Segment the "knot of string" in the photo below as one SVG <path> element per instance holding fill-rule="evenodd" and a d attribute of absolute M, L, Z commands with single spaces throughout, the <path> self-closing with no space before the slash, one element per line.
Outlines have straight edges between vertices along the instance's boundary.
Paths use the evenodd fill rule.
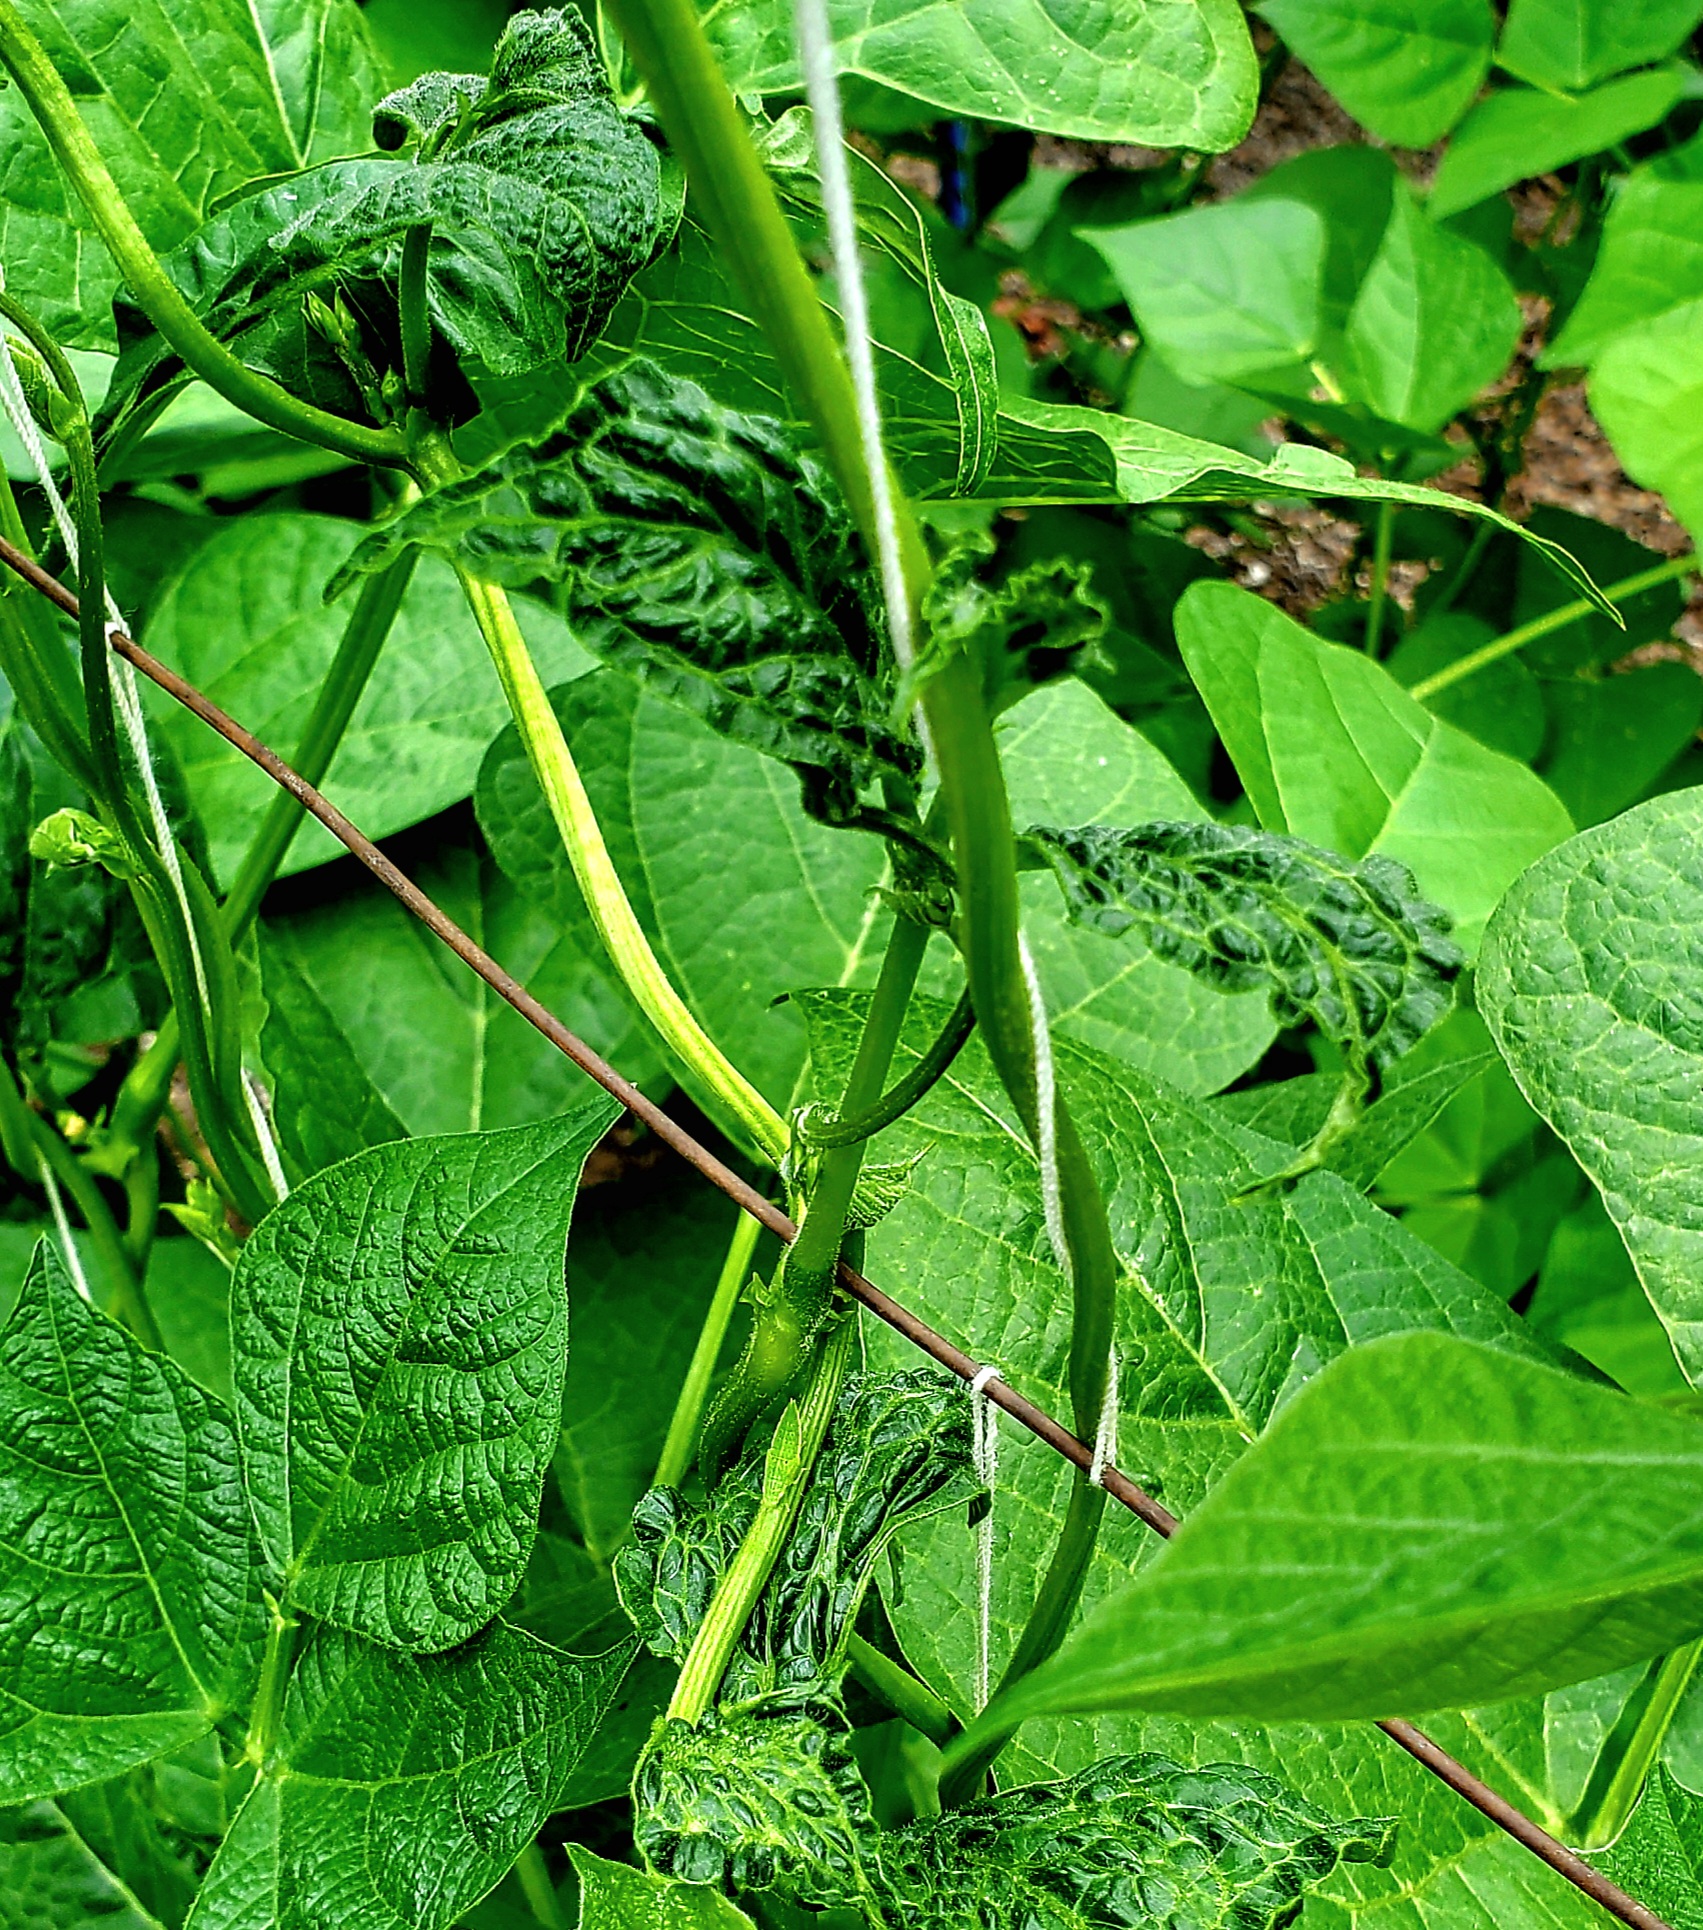
<path fill-rule="evenodd" d="M 978 1606 L 975 1705 L 977 1714 L 986 1706 L 990 1696 L 991 1612 L 994 1519 L 993 1514 L 997 1476 L 998 1437 L 996 1413 L 987 1391 L 992 1381 L 1005 1379 L 997 1366 L 982 1366 L 970 1382 L 972 1433 L 972 1464 L 977 1477 L 987 1491 L 987 1508 L 977 1525 L 976 1545 Z"/>

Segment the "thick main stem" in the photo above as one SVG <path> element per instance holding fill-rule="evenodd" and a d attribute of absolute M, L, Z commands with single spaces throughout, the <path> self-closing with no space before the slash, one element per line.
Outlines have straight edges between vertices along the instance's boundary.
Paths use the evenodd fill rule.
<path fill-rule="evenodd" d="M 717 1589 L 683 1665 L 667 1716 L 696 1724 L 712 1703 L 734 1648 L 753 1611 L 787 1537 L 830 1424 L 856 1336 L 856 1317 L 849 1317 L 822 1343 L 805 1396 L 784 1411 L 768 1452 L 762 1496 L 752 1524 Z"/>
<path fill-rule="evenodd" d="M 778 1165 L 788 1146 L 786 1123 L 712 1041 L 671 984 L 640 926 L 606 846 L 574 759 L 503 588 L 461 571 L 463 590 L 493 659 L 517 731 L 545 797 L 599 936 L 629 991 L 678 1061 L 698 1077 L 730 1112 L 770 1162 Z"/>
<path fill-rule="evenodd" d="M 0 0 L 0 59 L 18 87 L 141 309 L 184 364 L 225 398 L 264 424 L 357 461 L 402 466 L 406 460 L 403 440 L 396 432 L 353 423 L 300 401 L 270 379 L 252 371 L 208 332 L 151 249 L 81 118 L 67 86 L 11 0 Z"/>

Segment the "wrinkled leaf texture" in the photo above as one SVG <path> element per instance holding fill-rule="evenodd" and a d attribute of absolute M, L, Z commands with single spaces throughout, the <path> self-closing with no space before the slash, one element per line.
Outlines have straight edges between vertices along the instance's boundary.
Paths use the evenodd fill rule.
<path fill-rule="evenodd" d="M 0 1684 L 0 1800 L 16 1804 L 97 1781 L 193 1740 L 247 1700 L 259 1662 L 260 1607 L 231 1415 L 168 1358 L 147 1352 L 78 1295 L 56 1249 L 44 1240 L 37 1247 L 16 1307 L 0 1341 Z"/>
<path fill-rule="evenodd" d="M 1448 915 L 1421 897 L 1407 868 L 1389 859 L 1368 858 L 1353 866 L 1304 840 L 1209 822 L 1152 824 L 1127 830 L 1098 825 L 1069 830 L 1036 826 L 1028 832 L 1052 864 L 1073 920 L 1113 938 L 1135 927 L 1158 955 L 1202 975 L 1228 992 L 1265 987 L 1280 1027 L 1309 1016 L 1359 1064 L 1385 1071 L 1446 1012 L 1463 955 L 1448 937 Z"/>
<path fill-rule="evenodd" d="M 517 450 L 484 476 L 449 486 L 405 513 L 359 549 L 345 572 L 380 567 L 405 543 L 441 549 L 484 578 L 515 584 L 553 581 L 575 634 L 592 651 L 694 711 L 722 733 L 819 775 L 846 809 L 859 786 L 885 774 L 911 779 L 920 769 L 921 748 L 890 720 L 893 663 L 873 581 L 843 502 L 819 457 L 797 448 L 780 422 L 727 409 L 697 385 L 633 361 L 594 387 L 554 439 L 537 450 Z"/>
<path fill-rule="evenodd" d="M 632 1660 L 630 1641 L 594 1659 L 568 1656 L 498 1622 L 462 1648 L 440 1656 L 406 1657 L 335 1629 L 311 1631 L 290 1680 L 275 1748 L 224 1842 L 188 1919 L 187 1930 L 321 1930 L 358 1925 L 364 1930 L 447 1930 L 465 1908 L 497 1883 L 558 1802 Z"/>
<path fill-rule="evenodd" d="M 798 1508 L 795 1524 L 727 1668 L 720 1695 L 724 1707 L 775 1692 L 831 1692 L 837 1681 L 843 1650 L 877 1562 L 905 1526 L 968 1504 L 982 1491 L 970 1468 L 970 1417 L 957 1384 L 931 1368 L 849 1378 Z M 690 1503 L 675 1489 L 651 1490 L 634 1513 L 633 1540 L 616 1556 L 615 1571 L 623 1603 L 647 1645 L 659 1655 L 683 1659 L 756 1511 L 762 1492 L 766 1442 L 751 1443 L 705 1501 Z"/>
<path fill-rule="evenodd" d="M 438 1651 L 467 1638 L 499 1610 L 521 1580 L 534 1536 L 543 1474 L 556 1444 L 568 1344 L 562 1256 L 580 1167 L 618 1109 L 600 1094 L 557 1120 L 497 1133 L 409 1140 L 376 1147 L 312 1177 L 274 1210 L 245 1244 L 232 1283 L 233 1368 L 248 1494 L 272 1587 L 290 1603 L 339 1626 L 401 1648 Z"/>

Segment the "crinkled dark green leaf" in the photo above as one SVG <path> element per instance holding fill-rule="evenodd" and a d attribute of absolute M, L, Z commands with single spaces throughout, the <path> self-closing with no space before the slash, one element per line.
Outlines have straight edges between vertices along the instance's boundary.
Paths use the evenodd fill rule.
<path fill-rule="evenodd" d="M 275 1209 L 245 1245 L 232 1282 L 231 1329 L 245 1480 L 273 1588 L 311 1614 L 398 1647 L 438 1651 L 467 1638 L 501 1608 L 522 1578 L 535 1532 L 543 1474 L 556 1443 L 568 1343 L 562 1257 L 580 1166 L 616 1111 L 601 1095 L 559 1119 L 502 1132 L 415 1139 L 377 1146 L 312 1177 Z"/>
<path fill-rule="evenodd" d="M 858 787 L 884 775 L 915 776 L 921 747 L 890 720 L 894 670 L 873 580 L 849 517 L 823 463 L 776 420 L 726 409 L 696 385 L 636 360 L 596 384 L 556 436 L 536 450 L 515 450 L 492 470 L 429 496 L 358 550 L 334 590 L 358 571 L 380 568 L 406 543 L 442 549 L 487 578 L 513 584 L 553 581 L 576 636 L 600 656 L 701 715 L 716 730 L 807 771 L 831 793 L 831 805 L 850 809 Z"/>
<path fill-rule="evenodd" d="M 605 70 L 577 12 L 518 13 L 497 49 L 490 78 L 432 74 L 378 104 L 375 138 L 392 153 L 338 159 L 258 185 L 218 211 L 166 261 L 166 267 L 208 328 L 255 365 L 322 405 L 349 414 L 379 414 L 394 401 L 400 361 L 393 285 L 406 231 L 431 226 L 426 300 L 433 323 L 461 358 L 496 376 L 514 376 L 579 355 L 597 337 L 632 275 L 650 259 L 668 227 L 660 157 L 650 137 L 614 101 Z M 135 313 L 120 310 L 125 346 L 104 414 L 114 421 L 175 366 Z M 317 325 L 303 307 L 309 295 L 320 303 Z"/>
<path fill-rule="evenodd" d="M 1297 1918 L 1307 1892 L 1344 1862 L 1383 1861 L 1393 1845 L 1395 1825 L 1388 1820 L 1337 1822 L 1261 1771 L 1223 1764 L 1186 1769 L 1160 1755 L 1114 1756 L 1062 1781 L 1007 1790 L 882 1837 L 880 1877 L 894 1914 L 910 1930 L 1084 1930 L 1276 1930 Z"/>
<path fill-rule="evenodd" d="M 148 1353 L 78 1295 L 52 1245 L 39 1244 L 0 1350 L 0 1802 L 24 1802 L 102 1779 L 198 1737 L 245 1702 L 260 1660 L 260 1603 L 231 1415 L 164 1356 Z"/>
<path fill-rule="evenodd" d="M 878 1559 L 900 1527 L 972 1501 L 981 1490 L 970 1471 L 969 1412 L 958 1385 L 932 1368 L 850 1378 L 802 1499 L 794 1528 L 726 1671 L 722 1700 L 728 1704 L 776 1690 L 828 1688 L 837 1675 L 841 1652 Z M 707 1501 L 692 1504 L 674 1489 L 651 1490 L 635 1513 L 633 1539 L 616 1558 L 615 1569 L 623 1604 L 654 1652 L 682 1659 L 758 1506 L 766 1447 L 757 1442 L 723 1478 Z"/>
<path fill-rule="evenodd" d="M 1449 915 L 1420 895 L 1410 871 L 1392 859 L 1370 855 L 1355 865 L 1299 838 L 1207 821 L 1152 824 L 1126 829 L 1095 825 L 1072 830 L 1035 827 L 1028 833 L 1053 865 L 1074 922 L 1114 937 L 1135 927 L 1155 952 L 1232 992 L 1265 987 L 1280 1025 L 1309 1016 L 1358 1063 L 1383 1072 L 1446 1012 L 1464 955 L 1448 937 Z"/>
<path fill-rule="evenodd" d="M 813 1903 L 873 1901 L 872 1864 L 878 1847 L 868 1793 L 851 1750 L 844 1720 L 830 1706 L 779 1695 L 731 1714 L 712 1710 L 696 1725 L 672 1718 L 665 1723 L 635 1776 L 635 1840 L 651 1868 L 660 1875 L 737 1891 L 774 1890 Z"/>
<path fill-rule="evenodd" d="M 626 1674 L 634 1650 L 631 1640 L 595 1658 L 567 1655 L 499 1622 L 448 1654 L 411 1657 L 323 1626 L 308 1633 L 285 1695 L 275 1746 L 224 1841 L 188 1920 L 190 1930 L 442 1930 L 498 1882 L 555 1807 Z"/>

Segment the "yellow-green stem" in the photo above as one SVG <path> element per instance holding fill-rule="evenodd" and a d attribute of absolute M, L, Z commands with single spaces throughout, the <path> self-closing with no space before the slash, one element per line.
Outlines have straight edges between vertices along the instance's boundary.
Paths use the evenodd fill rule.
<path fill-rule="evenodd" d="M 1484 667 L 1600 609 L 1598 602 L 1581 597 L 1528 622 L 1460 658 L 1410 687 L 1411 694 L 1422 702 L 1469 677 Z M 1695 554 L 1686 554 L 1605 587 L 1601 594 L 1609 603 L 1617 605 L 1649 589 L 1703 568 Z"/>
<path fill-rule="evenodd" d="M 704 1406 L 731 1320 L 749 1272 L 762 1229 L 760 1222 L 741 1211 L 671 1420 L 654 1479 L 657 1487 L 678 1487 L 692 1464 Z"/>
<path fill-rule="evenodd" d="M 631 994 L 681 1065 L 703 1082 L 772 1163 L 778 1165 L 788 1146 L 788 1130 L 780 1116 L 720 1051 L 674 989 L 642 930 L 611 859 L 581 777 L 503 588 L 461 571 L 466 597 L 492 656 L 512 716 L 602 942 Z"/>

